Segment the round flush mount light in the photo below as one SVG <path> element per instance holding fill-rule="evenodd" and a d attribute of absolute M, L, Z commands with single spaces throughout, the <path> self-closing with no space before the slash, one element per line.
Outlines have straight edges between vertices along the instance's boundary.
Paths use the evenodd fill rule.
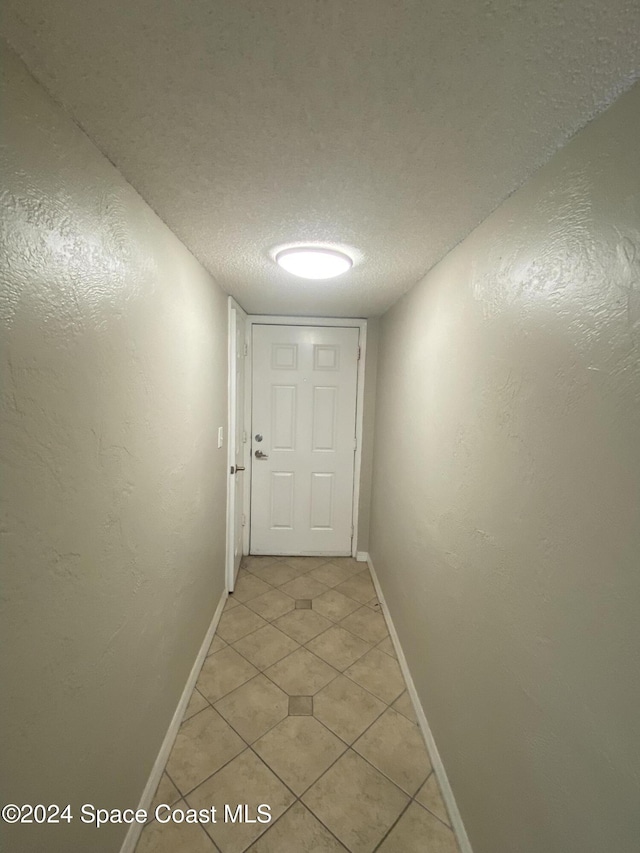
<path fill-rule="evenodd" d="M 299 277 L 318 280 L 333 278 L 347 272 L 353 265 L 352 259 L 346 254 L 337 250 L 313 246 L 301 246 L 280 250 L 275 256 L 276 263 L 288 272 Z"/>

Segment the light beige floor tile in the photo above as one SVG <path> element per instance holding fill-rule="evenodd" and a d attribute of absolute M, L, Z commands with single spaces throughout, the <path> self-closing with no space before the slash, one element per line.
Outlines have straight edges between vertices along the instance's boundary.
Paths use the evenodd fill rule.
<path fill-rule="evenodd" d="M 267 624 L 259 615 L 240 603 L 233 610 L 223 613 L 218 626 L 217 632 L 227 643 L 231 643 Z"/>
<path fill-rule="evenodd" d="M 347 743 L 352 743 L 386 708 L 385 704 L 349 679 L 343 676 L 339 676 L 314 696 L 314 716 Z"/>
<path fill-rule="evenodd" d="M 210 706 L 181 725 L 167 764 L 167 772 L 177 787 L 183 794 L 189 791 L 244 749 L 245 745 L 241 739 L 215 710 Z"/>
<path fill-rule="evenodd" d="M 397 657 L 390 637 L 386 636 L 381 642 L 377 644 L 377 648 L 394 658 Z"/>
<path fill-rule="evenodd" d="M 334 589 L 331 589 L 314 599 L 313 606 L 316 612 L 333 621 L 338 622 L 359 608 L 359 603 L 339 592 Z"/>
<path fill-rule="evenodd" d="M 228 646 L 220 651 L 206 658 L 198 678 L 196 686 L 200 693 L 212 704 L 241 685 L 257 674 L 258 670 L 233 648 Z"/>
<path fill-rule="evenodd" d="M 329 587 L 333 587 L 353 576 L 354 572 L 353 568 L 346 566 L 339 566 L 330 562 L 308 572 L 310 576 L 323 583 Z"/>
<path fill-rule="evenodd" d="M 290 695 L 313 695 L 338 675 L 336 670 L 305 649 L 301 648 L 287 657 L 265 670 L 265 674 Z"/>
<path fill-rule="evenodd" d="M 295 608 L 295 600 L 281 591 L 276 589 L 270 588 L 271 590 L 247 602 L 247 606 L 267 621 L 272 621 Z"/>
<path fill-rule="evenodd" d="M 334 626 L 307 643 L 307 648 L 315 654 L 340 671 L 344 670 L 365 654 L 372 646 L 339 626 Z"/>
<path fill-rule="evenodd" d="M 194 688 L 183 717 L 183 722 L 208 706 L 208 701 L 198 692 L 197 688 Z"/>
<path fill-rule="evenodd" d="M 289 697 L 271 681 L 260 674 L 217 702 L 215 708 L 224 718 L 241 736 L 248 743 L 252 743 L 288 715 Z"/>
<path fill-rule="evenodd" d="M 345 853 L 345 849 L 310 812 L 302 803 L 297 802 L 260 838 L 249 849 L 248 853 Z"/>
<path fill-rule="evenodd" d="M 271 591 L 273 587 L 253 574 L 247 571 L 246 575 L 238 579 L 235 586 L 233 594 L 233 598 L 241 603 L 245 603 L 258 596 Z"/>
<path fill-rule="evenodd" d="M 368 570 L 355 575 L 336 586 L 337 590 L 347 596 L 365 604 L 375 597 L 375 589 L 370 577 Z"/>
<path fill-rule="evenodd" d="M 426 853 L 460 853 L 453 831 L 413 801 L 378 849 L 379 853 Z"/>
<path fill-rule="evenodd" d="M 240 601 L 234 598 L 233 595 L 229 595 L 226 600 L 223 610 L 223 612 L 227 612 L 233 609 L 239 605 Z"/>
<path fill-rule="evenodd" d="M 409 800 L 405 794 L 364 760 L 349 750 L 320 778 L 302 798 L 303 802 L 340 841 L 353 853 L 371 853 L 400 814 Z M 402 847 L 396 847 L 393 853 L 406 853 Z"/>
<path fill-rule="evenodd" d="M 293 792 L 300 796 L 338 757 L 347 748 L 345 744 L 331 733 L 319 722 L 311 716 L 289 716 L 253 744 L 253 748 L 263 760 Z"/>
<path fill-rule="evenodd" d="M 441 820 L 450 826 L 451 824 L 444 801 L 442 797 L 439 785 L 434 773 L 433 772 L 415 796 L 415 799 Z"/>
<path fill-rule="evenodd" d="M 215 853 L 216 849 L 210 839 L 198 824 L 176 823 L 172 821 L 165 823 L 159 823 L 155 819 L 145 826 L 135 849 L 135 853 L 179 853 Z M 184 809 L 189 807 L 181 800 L 173 807 Z"/>
<path fill-rule="evenodd" d="M 375 611 L 382 613 L 382 608 L 380 603 L 376 596 L 367 602 L 366 606 Z"/>
<path fill-rule="evenodd" d="M 345 671 L 346 675 L 360 685 L 388 704 L 395 700 L 405 689 L 404 681 L 397 661 L 379 650 L 374 648 Z"/>
<path fill-rule="evenodd" d="M 344 566 L 351 568 L 354 574 L 362 571 L 368 567 L 366 562 L 357 561 L 351 557 L 331 557 L 329 561 L 341 567 Z"/>
<path fill-rule="evenodd" d="M 276 820 L 294 801 L 294 796 L 251 750 L 247 749 L 212 777 L 208 779 L 187 797 L 189 804 L 197 809 L 216 806 L 218 819 L 215 824 L 206 824 L 206 830 L 223 853 L 241 853 L 270 826 L 259 822 L 252 824 L 224 822 L 224 805 L 248 804 L 252 818 L 256 818 L 256 807 L 261 804 L 268 804 L 271 808 L 272 820 Z M 172 853 L 178 853 L 178 847 Z"/>
<path fill-rule="evenodd" d="M 269 566 L 278 562 L 278 558 L 275 556 L 245 556 L 242 561 L 242 566 L 252 572 Z"/>
<path fill-rule="evenodd" d="M 207 655 L 209 655 L 219 651 L 227 645 L 226 641 L 225 641 L 216 633 L 214 636 L 209 648 Z"/>
<path fill-rule="evenodd" d="M 277 562 L 264 567 L 252 570 L 256 576 L 273 586 L 278 587 L 285 583 L 292 580 L 300 575 L 299 571 L 287 565 L 286 563 Z"/>
<path fill-rule="evenodd" d="M 370 643 L 377 643 L 386 637 L 388 633 L 384 618 L 381 613 L 374 612 L 370 608 L 363 606 L 349 615 L 340 622 L 343 627 Z"/>
<path fill-rule="evenodd" d="M 313 610 L 303 609 L 296 609 L 275 620 L 273 624 L 279 629 L 299 643 L 305 643 L 330 627 L 332 623 L 323 616 Z"/>
<path fill-rule="evenodd" d="M 299 644 L 294 640 L 272 625 L 267 625 L 257 631 L 247 635 L 233 644 L 234 648 L 250 661 L 253 665 L 262 670 L 270 666 L 299 648 Z"/>
<path fill-rule="evenodd" d="M 153 798 L 151 806 L 148 811 L 149 817 L 153 819 L 153 813 L 158 805 L 163 804 L 171 805 L 177 802 L 182 797 L 179 791 L 165 772 L 162 775 L 159 785 Z"/>
<path fill-rule="evenodd" d="M 425 745 L 418 727 L 389 707 L 353 745 L 353 749 L 366 759 L 412 797 L 424 782 L 432 769 Z"/>
<path fill-rule="evenodd" d="M 299 571 L 305 573 L 323 564 L 328 561 L 329 557 L 297 557 L 289 556 L 284 558 L 284 562 Z"/>
<path fill-rule="evenodd" d="M 417 725 L 417 718 L 411 700 L 407 691 L 405 691 L 392 703 L 392 707 L 413 723 Z"/>
<path fill-rule="evenodd" d="M 320 595 L 328 590 L 327 586 L 319 581 L 308 575 L 303 575 L 281 586 L 280 590 L 295 599 L 312 599 Z"/>

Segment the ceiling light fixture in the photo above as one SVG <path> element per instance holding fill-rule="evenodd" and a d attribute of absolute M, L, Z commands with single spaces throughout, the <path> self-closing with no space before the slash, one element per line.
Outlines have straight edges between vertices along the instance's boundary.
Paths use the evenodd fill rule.
<path fill-rule="evenodd" d="M 299 277 L 318 280 L 331 278 L 341 275 L 349 270 L 353 264 L 352 259 L 344 253 L 336 250 L 312 246 L 304 246 L 285 249 L 277 253 L 275 257 L 277 264 L 288 272 Z"/>

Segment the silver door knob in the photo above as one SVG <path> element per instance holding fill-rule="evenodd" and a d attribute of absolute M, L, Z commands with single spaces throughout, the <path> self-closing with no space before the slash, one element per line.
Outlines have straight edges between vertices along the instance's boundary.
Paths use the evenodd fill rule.
<path fill-rule="evenodd" d="M 259 450 L 256 450 L 254 456 L 258 459 L 268 459 L 268 455 L 266 454 L 262 451 L 258 449 Z"/>

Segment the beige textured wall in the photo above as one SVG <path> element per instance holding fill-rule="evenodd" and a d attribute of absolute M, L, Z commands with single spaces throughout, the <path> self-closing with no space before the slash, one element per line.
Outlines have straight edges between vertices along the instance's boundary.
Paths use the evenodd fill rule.
<path fill-rule="evenodd" d="M 637 85 L 588 126 L 382 318 L 378 372 L 374 483 L 370 550 L 422 702 L 443 759 L 475 853 L 637 853 L 640 834 L 640 432 L 640 89 Z"/>
<path fill-rule="evenodd" d="M 223 589 L 226 449 L 217 450 L 216 427 L 226 423 L 226 297 L 178 240 L 10 54 L 6 57 L 1 171 L 3 263 L 1 297 L 3 423 L 0 450 L 2 467 L 1 692 L 3 801 L 129 807 L 137 803 Z M 89 829 L 76 818 L 70 826 L 2 828 L 3 849 L 19 852 L 118 851 L 126 827 Z"/>

